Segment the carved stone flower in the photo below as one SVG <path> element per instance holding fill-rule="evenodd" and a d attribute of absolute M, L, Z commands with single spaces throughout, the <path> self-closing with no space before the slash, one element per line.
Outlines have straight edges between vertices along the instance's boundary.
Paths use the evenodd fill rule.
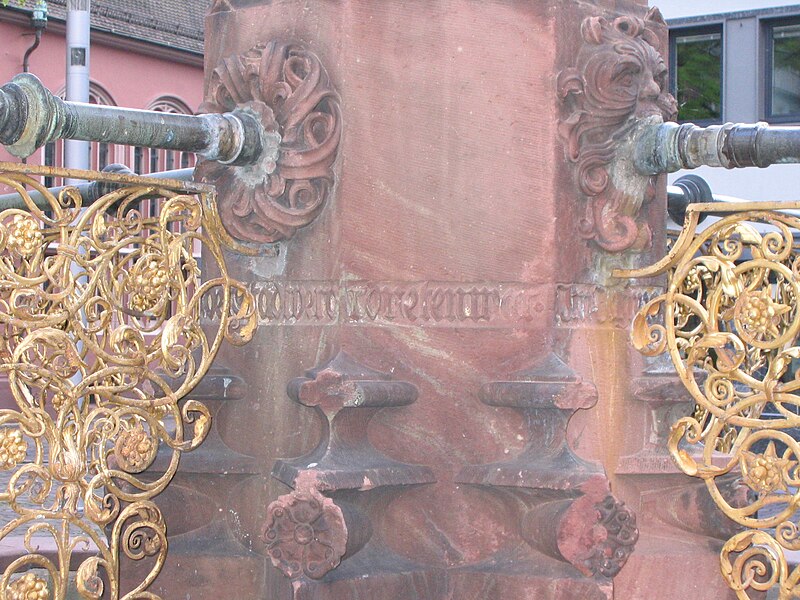
<path fill-rule="evenodd" d="M 156 306 L 166 293 L 169 280 L 169 274 L 162 261 L 153 256 L 146 256 L 138 261 L 130 277 L 129 285 L 130 299 L 130 305 L 135 311 L 144 312 Z"/>
<path fill-rule="evenodd" d="M 8 240 L 7 245 L 12 251 L 24 257 L 28 257 L 34 254 L 43 244 L 43 235 L 39 226 L 36 220 L 30 216 L 16 215 L 13 220 L 8 229 Z"/>
<path fill-rule="evenodd" d="M 777 490 L 786 490 L 785 479 L 784 475 L 794 462 L 786 458 L 781 458 L 777 456 L 774 442 L 770 442 L 762 455 L 747 451 L 742 452 L 740 459 L 740 465 L 744 481 L 753 490 L 761 494 L 768 494 Z"/>
<path fill-rule="evenodd" d="M 241 55 L 226 57 L 210 75 L 208 100 L 200 108 L 201 112 L 222 112 L 239 110 L 254 116 L 264 125 L 267 136 L 279 139 L 280 147 L 273 160 L 265 160 L 255 165 L 232 166 L 210 161 L 199 162 L 195 173 L 196 179 L 214 183 L 219 191 L 219 211 L 226 230 L 236 239 L 247 242 L 272 243 L 291 238 L 299 228 L 309 225 L 323 210 L 334 183 L 334 169 L 343 127 L 339 98 L 323 65 L 315 54 L 298 43 L 275 40 L 257 46 Z"/>
<path fill-rule="evenodd" d="M 264 533 L 268 551 L 274 565 L 292 579 L 304 575 L 314 579 L 319 579 L 338 565 L 345 552 L 347 537 L 347 530 L 341 509 L 315 489 L 305 491 L 296 491 L 280 498 L 270 505 Z"/>
<path fill-rule="evenodd" d="M 157 452 L 157 444 L 149 433 L 138 423 L 133 427 L 122 431 L 117 438 L 114 452 L 120 467 L 128 473 L 139 473 L 145 470 L 154 460 Z"/>
<path fill-rule="evenodd" d="M 595 506 L 598 525 L 604 529 L 605 533 L 603 542 L 596 542 L 593 554 L 588 561 L 587 568 L 591 570 L 592 574 L 608 577 L 615 577 L 625 564 L 632 553 L 639 536 L 635 514 L 622 502 L 617 501 L 612 495 L 608 496 Z"/>
<path fill-rule="evenodd" d="M 757 339 L 763 339 L 767 337 L 777 338 L 780 334 L 778 327 L 781 316 L 791 310 L 791 306 L 775 302 L 772 298 L 769 289 L 763 289 L 757 292 L 743 292 L 739 297 L 734 308 L 737 324 L 748 334 Z"/>
<path fill-rule="evenodd" d="M 46 581 L 31 572 L 26 573 L 26 574 L 10 583 L 7 588 L 6 597 L 10 600 L 49 600 L 50 595 Z"/>
<path fill-rule="evenodd" d="M 27 451 L 27 442 L 22 438 L 22 433 L 19 429 L 7 427 L 0 429 L 0 469 L 7 470 L 15 467 L 26 458 Z"/>

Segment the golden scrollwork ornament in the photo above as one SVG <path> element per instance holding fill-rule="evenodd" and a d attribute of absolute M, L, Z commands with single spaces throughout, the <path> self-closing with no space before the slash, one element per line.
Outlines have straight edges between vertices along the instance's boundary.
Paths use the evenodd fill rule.
<path fill-rule="evenodd" d="M 0 164 L 0 185 L 19 193 L 25 206 L 0 211 L 0 371 L 6 372 L 16 408 L 0 410 L 0 468 L 8 482 L 0 493 L 12 516 L 0 529 L 0 542 L 15 539 L 27 552 L 12 562 L 0 578 L 0 600 L 62 600 L 71 592 L 85 599 L 155 599 L 148 589 L 163 565 L 167 551 L 166 524 L 153 498 L 166 488 L 177 470 L 181 454 L 199 446 L 210 429 L 210 413 L 203 404 L 191 399 L 191 392 L 205 374 L 224 339 L 238 346 L 250 340 L 256 325 L 251 295 L 228 275 L 217 235 L 218 228 L 213 187 L 176 181 Z M 86 207 L 75 187 L 65 187 L 56 197 L 38 182 L 42 174 L 100 181 L 113 190 Z M 133 589 L 121 589 L 119 571 L 121 559 L 144 562 L 150 571 Z M 200 323 L 200 304 L 213 291 L 220 308 L 216 323 Z M 160 215 L 147 217 L 140 205 L 151 198 L 161 198 Z M 199 249 L 205 264 L 215 263 L 216 277 L 201 279 Z M 30 190 L 42 195 L 37 205 Z M 157 473 L 147 470 L 158 460 Z"/>
<path fill-rule="evenodd" d="M 634 319 L 632 337 L 635 347 L 648 356 L 668 352 L 680 378 L 697 406 L 692 415 L 681 418 L 673 425 L 667 446 L 681 471 L 704 480 L 711 495 L 722 512 L 745 529 L 726 542 L 721 553 L 722 574 L 739 599 L 752 599 L 773 588 L 781 600 L 800 598 L 800 567 L 790 567 L 786 552 L 800 550 L 797 509 L 800 504 L 800 444 L 791 430 L 800 427 L 800 372 L 792 363 L 800 358 L 800 247 L 795 237 L 800 231 L 799 203 L 759 203 L 699 204 L 689 206 L 683 230 L 664 259 L 649 268 L 616 273 L 625 277 L 650 277 L 667 272 L 666 292 L 646 304 Z M 750 489 L 749 500 L 744 507 L 729 504 L 720 490 L 721 476 L 736 473 Z M 697 228 L 701 214 L 711 211 L 723 217 L 700 232 Z"/>

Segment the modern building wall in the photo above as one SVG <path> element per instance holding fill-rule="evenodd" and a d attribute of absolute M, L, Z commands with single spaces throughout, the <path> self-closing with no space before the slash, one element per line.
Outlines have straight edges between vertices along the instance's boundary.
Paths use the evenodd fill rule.
<path fill-rule="evenodd" d="M 663 0 L 654 2 L 661 10 L 673 33 L 685 28 L 721 23 L 723 31 L 723 90 L 722 95 L 723 121 L 742 122 L 764 121 L 767 117 L 765 104 L 767 71 L 766 42 L 767 29 L 765 23 L 778 18 L 800 17 L 800 5 L 797 1 L 767 0 L 709 0 L 701 2 L 694 0 Z M 779 201 L 800 200 L 800 165 L 775 165 L 762 170 L 731 170 L 703 168 L 692 171 L 707 180 L 715 193 L 751 200 Z M 671 182 L 687 172 L 681 172 L 670 176 Z"/>
<path fill-rule="evenodd" d="M 702 16 L 717 13 L 726 13 L 749 10 L 788 6 L 797 4 L 796 0 L 705 0 L 701 1 L 693 0 L 659 0 L 650 3 L 659 7 L 667 20 L 687 17 Z"/>

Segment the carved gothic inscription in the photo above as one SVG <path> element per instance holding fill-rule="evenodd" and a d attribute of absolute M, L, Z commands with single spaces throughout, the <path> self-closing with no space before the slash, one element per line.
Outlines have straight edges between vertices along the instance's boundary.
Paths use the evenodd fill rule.
<path fill-rule="evenodd" d="M 414 326 L 439 326 L 484 327 L 529 325 L 539 323 L 551 304 L 552 286 L 488 282 L 381 282 L 270 281 L 251 283 L 248 287 L 256 299 L 256 306 L 261 325 L 282 324 L 396 324 Z M 221 299 L 212 298 L 203 304 L 203 317 L 214 320 L 221 309 Z"/>
<path fill-rule="evenodd" d="M 557 284 L 555 289 L 556 311 L 555 317 L 557 325 L 564 327 L 573 327 L 587 324 L 606 325 L 622 328 L 628 327 L 630 323 L 630 316 L 654 298 L 662 293 L 661 288 L 632 286 L 622 290 L 610 289 L 602 286 L 590 284 Z"/>
<path fill-rule="evenodd" d="M 591 284 L 534 284 L 487 282 L 391 282 L 353 281 L 349 282 L 272 280 L 253 282 L 246 285 L 254 297 L 260 325 L 331 325 L 335 324 L 478 328 L 513 327 L 534 327 L 553 322 L 561 328 L 583 327 L 588 325 L 628 327 L 631 315 L 660 293 L 660 288 L 637 286 L 614 290 Z M 223 305 L 221 296 L 208 293 L 201 308 L 203 319 L 217 320 Z"/>

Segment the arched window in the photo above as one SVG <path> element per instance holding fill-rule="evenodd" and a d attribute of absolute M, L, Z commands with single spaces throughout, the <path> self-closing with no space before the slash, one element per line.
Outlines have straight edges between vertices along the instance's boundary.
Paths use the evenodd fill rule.
<path fill-rule="evenodd" d="M 170 96 L 161 96 L 154 101 L 148 106 L 148 110 L 179 114 L 193 114 L 193 112 L 187 104 L 180 99 Z"/>
<path fill-rule="evenodd" d="M 142 174 L 188 168 L 193 168 L 196 163 L 196 155 L 190 152 L 174 151 L 143 148 L 136 148 L 135 162 L 142 166 L 136 172 Z M 147 110 L 176 114 L 194 114 L 187 104 L 178 98 L 171 96 L 160 96 L 147 106 Z M 160 213 L 160 205 L 162 201 L 158 199 L 151 199 L 143 210 L 143 215 L 153 217 Z M 199 242 L 195 240 L 194 254 L 200 261 L 200 249 Z M 169 226 L 181 227 L 178 223 L 174 223 Z M 177 234 L 177 230 L 172 230 Z"/>
<path fill-rule="evenodd" d="M 90 81 L 90 103 L 95 104 L 112 106 L 116 106 L 116 103 L 111 94 L 102 86 L 98 82 Z"/>
<path fill-rule="evenodd" d="M 102 141 L 101 143 L 91 144 L 90 149 L 90 164 L 93 169 L 101 170 L 109 164 L 115 162 L 115 150 L 113 146 Z M 117 106 L 112 97 L 102 86 L 94 82 L 90 82 L 90 103 L 100 105 Z"/>

